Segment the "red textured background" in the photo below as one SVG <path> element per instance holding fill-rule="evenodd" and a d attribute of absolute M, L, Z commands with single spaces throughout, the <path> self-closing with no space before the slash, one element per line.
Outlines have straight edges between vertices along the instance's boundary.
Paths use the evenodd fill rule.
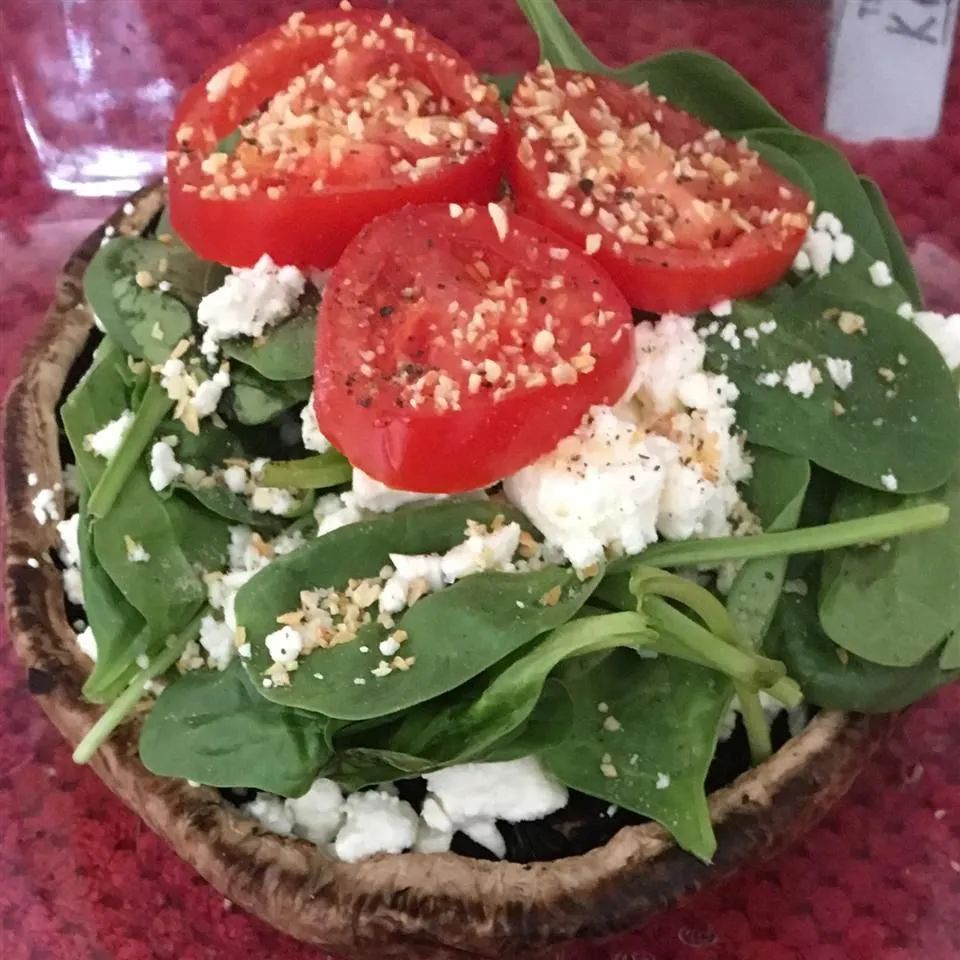
<path fill-rule="evenodd" d="M 813 833 L 774 862 L 753 868 L 609 945 L 557 950 L 559 960 L 957 960 L 960 950 L 960 685 L 919 704 L 904 720 L 894 741 L 873 761 L 849 798 Z M 0 394 L 14 375 L 20 350 L 41 318 L 57 268 L 75 244 L 103 218 L 116 201 L 79 198 L 47 187 L 31 136 L 67 147 L 86 137 L 124 147 L 159 147 L 172 90 L 181 90 L 211 58 L 298 7 L 284 0 L 0 0 Z M 72 766 L 67 749 L 31 700 L 0 628 L 0 959 L 9 960 L 215 960 L 228 957 L 326 960 L 320 955 L 231 908 L 110 795 L 89 771 Z M 730 60 L 799 126 L 820 129 L 826 82 L 827 3 L 809 2 L 710 2 L 695 0 L 566 0 L 564 6 L 585 38 L 607 59 L 620 62 L 674 46 L 702 46 Z M 960 66 L 954 59 L 941 134 L 925 143 L 881 143 L 848 151 L 858 167 L 878 180 L 891 203 L 932 301 L 940 307 L 960 304 Z M 533 62 L 536 46 L 510 1 L 401 0 L 394 5 L 455 45 L 481 68 L 515 70 Z M 168 78 L 170 94 L 127 95 L 159 72 Z M 94 95 L 74 94 L 78 75 Z M 59 100 L 65 92 L 74 115 Z"/>

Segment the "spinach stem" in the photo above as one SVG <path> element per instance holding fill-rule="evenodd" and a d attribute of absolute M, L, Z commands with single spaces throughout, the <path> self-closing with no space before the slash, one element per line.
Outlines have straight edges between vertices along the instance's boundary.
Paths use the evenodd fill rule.
<path fill-rule="evenodd" d="M 352 468 L 346 458 L 336 450 L 331 449 L 325 453 L 297 460 L 271 462 L 265 466 L 261 476 L 262 482 L 267 486 L 291 489 L 321 489 L 336 486 L 349 481 L 352 475 Z"/>
<path fill-rule="evenodd" d="M 766 715 L 757 692 L 746 690 L 739 684 L 735 686 L 740 706 L 740 710 L 749 744 L 752 763 L 758 765 L 770 757 L 773 752 L 770 729 Z"/>
<path fill-rule="evenodd" d="M 148 683 L 171 668 L 179 658 L 190 641 L 198 637 L 202 616 L 208 611 L 206 606 L 182 632 L 167 639 L 166 648 L 153 659 L 150 663 L 135 674 L 127 687 L 107 709 L 78 744 L 73 754 L 73 761 L 78 764 L 84 764 L 90 761 L 99 748 L 135 707 L 141 698 Z"/>
<path fill-rule="evenodd" d="M 108 463 L 90 496 L 88 504 L 88 515 L 94 519 L 101 519 L 107 515 L 158 427 L 172 407 L 173 403 L 157 379 L 151 377 L 141 402 L 135 413 L 133 421 L 118 450 Z"/>
<path fill-rule="evenodd" d="M 661 567 L 719 563 L 724 561 L 745 560 L 823 551 L 890 539 L 937 528 L 946 523 L 949 517 L 949 508 L 943 504 L 927 504 L 878 514 L 867 517 L 781 532 L 763 533 L 754 536 L 718 538 L 677 542 L 662 542 L 653 545 L 630 561 Z M 629 568 L 630 562 L 619 561 L 607 572 L 616 572 Z"/>
<path fill-rule="evenodd" d="M 647 596 L 643 602 L 643 611 L 650 616 L 652 626 L 665 637 L 670 637 L 693 654 L 703 663 L 754 690 L 768 687 L 783 677 L 785 671 L 783 665 L 760 655 L 744 651 L 718 637 L 692 620 L 659 596 Z"/>
<path fill-rule="evenodd" d="M 717 637 L 745 651 L 751 651 L 750 644 L 740 636 L 726 608 L 713 594 L 691 581 L 679 576 L 652 568 L 637 567 L 631 577 L 631 589 L 640 597 L 645 591 L 672 598 L 690 608 Z M 768 722 L 757 691 L 734 679 L 734 687 L 741 706 L 741 711 L 750 747 L 752 761 L 755 766 L 769 758 L 773 753 Z"/>

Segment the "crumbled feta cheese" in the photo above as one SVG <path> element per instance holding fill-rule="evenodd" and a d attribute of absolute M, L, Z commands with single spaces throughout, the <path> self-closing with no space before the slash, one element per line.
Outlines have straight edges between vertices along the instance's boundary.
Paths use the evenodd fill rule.
<path fill-rule="evenodd" d="M 230 385 L 230 375 L 224 368 L 216 372 L 211 378 L 200 383 L 197 388 L 192 400 L 193 406 L 199 418 L 210 416 L 216 409 L 224 392 Z"/>
<path fill-rule="evenodd" d="M 413 849 L 419 853 L 431 854 L 442 853 L 449 851 L 453 840 L 453 832 L 434 829 L 421 820 L 418 826 L 417 837 Z"/>
<path fill-rule="evenodd" d="M 265 636 L 265 644 L 273 662 L 285 665 L 295 664 L 303 649 L 303 641 L 299 632 L 288 624 Z"/>
<path fill-rule="evenodd" d="M 811 361 L 796 361 L 787 368 L 783 382 L 791 394 L 798 395 L 806 399 L 812 396 L 817 385 L 821 381 L 816 378 L 818 372 Z"/>
<path fill-rule="evenodd" d="M 854 242 L 851 236 L 843 232 L 842 222 L 830 211 L 821 211 L 814 224 L 808 231 L 801 249 L 796 256 L 793 266 L 794 271 L 798 273 L 807 273 L 811 271 L 822 277 L 828 275 L 833 261 L 843 264 L 849 262 L 854 252 Z"/>
<path fill-rule="evenodd" d="M 568 790 L 548 772 L 534 756 L 512 761 L 455 765 L 426 775 L 428 794 L 422 808 L 423 821 L 431 829 L 442 835 L 460 830 L 501 858 L 505 853 L 504 842 L 495 825 L 497 819 L 515 823 L 540 819 L 565 807 L 568 800 Z"/>
<path fill-rule="evenodd" d="M 91 627 L 88 626 L 76 635 L 76 641 L 80 651 L 95 663 L 97 659 L 97 647 L 95 638 Z"/>
<path fill-rule="evenodd" d="M 899 305 L 896 312 L 901 318 L 909 320 L 913 319 L 915 311 L 911 303 L 906 301 Z"/>
<path fill-rule="evenodd" d="M 151 557 L 142 544 L 127 536 L 125 539 L 125 543 L 128 560 L 134 563 L 148 563 Z"/>
<path fill-rule="evenodd" d="M 78 567 L 68 567 L 62 571 L 62 580 L 65 594 L 69 602 L 81 607 L 84 603 L 84 598 L 82 580 L 82 576 Z"/>
<path fill-rule="evenodd" d="M 713 304 L 710 308 L 710 312 L 717 317 L 724 317 L 729 316 L 732 312 L 732 302 L 728 299 Z"/>
<path fill-rule="evenodd" d="M 223 477 L 224 485 L 232 492 L 236 494 L 245 494 L 249 481 L 248 475 L 245 469 L 239 465 L 231 465 L 224 470 Z"/>
<path fill-rule="evenodd" d="M 758 375 L 756 381 L 759 385 L 772 388 L 777 386 L 782 382 L 782 378 L 780 374 L 774 371 L 768 371 Z"/>
<path fill-rule="evenodd" d="M 114 456 L 121 445 L 134 420 L 134 413 L 126 408 L 117 418 L 109 422 L 99 430 L 84 437 L 83 445 L 85 449 L 100 457 L 110 460 Z"/>
<path fill-rule="evenodd" d="M 841 390 L 846 390 L 852 382 L 852 364 L 848 359 L 831 357 L 826 357 L 825 362 L 827 372 L 834 384 Z"/>
<path fill-rule="evenodd" d="M 318 778 L 304 795 L 286 800 L 286 807 L 293 819 L 293 833 L 321 847 L 333 841 L 343 822 L 345 804 L 341 789 L 333 780 Z"/>
<path fill-rule="evenodd" d="M 60 517 L 55 490 L 48 488 L 43 488 L 32 498 L 32 511 L 38 524 L 45 525 L 49 520 L 58 521 Z"/>
<path fill-rule="evenodd" d="M 391 488 L 366 474 L 361 470 L 354 468 L 352 482 L 353 504 L 359 509 L 375 512 L 391 512 L 402 506 L 419 501 L 439 499 L 445 498 L 441 495 L 403 491 Z"/>
<path fill-rule="evenodd" d="M 813 226 L 819 231 L 824 231 L 833 236 L 837 236 L 842 230 L 842 223 L 834 214 L 828 211 L 822 211 L 818 215 Z"/>
<path fill-rule="evenodd" d="M 418 817 L 410 804 L 382 791 L 366 791 L 354 794 L 347 798 L 344 808 L 345 822 L 337 833 L 334 848 L 339 859 L 346 862 L 355 862 L 378 853 L 400 853 L 412 847 L 416 841 L 418 833 Z"/>
<path fill-rule="evenodd" d="M 279 516 L 286 516 L 296 507 L 297 501 L 291 492 L 283 488 L 257 486 L 250 498 L 250 505 L 252 509 L 259 512 L 268 513 Z"/>
<path fill-rule="evenodd" d="M 883 261 L 877 260 L 869 268 L 869 272 L 870 278 L 873 284 L 878 287 L 885 287 L 893 284 L 893 277 L 889 265 Z"/>
<path fill-rule="evenodd" d="M 519 545 L 522 530 L 516 522 L 488 532 L 470 531 L 465 540 L 442 555 L 437 554 L 415 555 L 389 554 L 394 571 L 384 585 L 379 598 L 379 607 L 382 612 L 392 614 L 399 612 L 408 605 L 411 590 L 417 585 L 419 595 L 439 590 L 444 583 L 451 584 L 464 577 L 484 571 L 512 569 L 512 561 Z"/>
<path fill-rule="evenodd" d="M 38 485 L 39 481 L 38 475 L 34 472 L 29 472 L 27 476 L 27 483 L 29 487 L 34 487 Z"/>
<path fill-rule="evenodd" d="M 76 512 L 64 520 L 60 521 L 56 524 L 60 543 L 59 555 L 61 560 L 66 567 L 78 567 L 80 563 L 80 554 L 78 542 L 78 529 L 80 514 Z"/>
<path fill-rule="evenodd" d="M 830 270 L 830 265 L 833 255 L 834 242 L 832 237 L 824 231 L 811 230 L 808 235 L 803 248 L 809 258 L 812 270 L 819 276 L 826 276 Z"/>
<path fill-rule="evenodd" d="M 898 487 L 898 481 L 896 477 L 892 472 L 889 471 L 881 476 L 881 483 L 885 489 L 891 492 L 896 491 Z"/>
<path fill-rule="evenodd" d="M 231 661 L 235 652 L 234 637 L 234 631 L 208 614 L 202 618 L 200 627 L 199 644 L 207 653 L 209 666 L 218 670 L 225 670 Z"/>
<path fill-rule="evenodd" d="M 314 508 L 314 516 L 318 524 L 317 535 L 321 536 L 346 525 L 357 522 L 363 519 L 363 514 L 355 504 L 355 497 L 351 492 L 342 494 L 327 494 L 318 498 Z"/>
<path fill-rule="evenodd" d="M 294 816 L 282 799 L 265 793 L 258 793 L 255 799 L 242 805 L 241 809 L 249 816 L 258 821 L 262 827 L 274 833 L 287 837 L 293 833 L 294 825 Z"/>
<path fill-rule="evenodd" d="M 252 268 L 235 268 L 221 287 L 211 292 L 200 301 L 197 314 L 198 323 L 206 329 L 201 344 L 201 350 L 209 362 L 215 362 L 218 353 L 220 341 L 241 336 L 254 338 L 262 336 L 267 328 L 290 315 L 295 307 L 305 287 L 305 276 L 294 266 L 278 267 L 268 255 L 264 254 Z"/>
<path fill-rule="evenodd" d="M 936 345 L 949 369 L 954 372 L 960 365 L 960 313 L 945 315 L 930 311 L 917 311 L 913 317 L 913 322 Z"/>
<path fill-rule="evenodd" d="M 471 533 L 463 543 L 454 547 L 443 556 L 440 563 L 444 581 L 449 584 L 474 573 L 505 568 L 512 560 L 518 548 L 521 531 L 519 524 L 511 522 L 497 530 L 481 534 Z M 391 554 L 391 559 L 396 567 L 396 560 Z"/>
<path fill-rule="evenodd" d="M 313 401 L 312 392 L 301 412 L 300 416 L 302 424 L 302 441 L 305 449 L 321 453 L 327 452 L 331 445 L 319 428 Z"/>
<path fill-rule="evenodd" d="M 183 475 L 183 467 L 177 460 L 172 446 L 167 442 L 162 440 L 154 443 L 151 449 L 149 482 L 154 490 L 159 492 L 165 489 L 172 483 Z"/>
<path fill-rule="evenodd" d="M 658 772 L 656 777 L 655 788 L 657 791 L 668 789 L 671 783 L 671 777 L 667 774 L 662 772 Z"/>
<path fill-rule="evenodd" d="M 732 530 L 727 518 L 744 509 L 735 486 L 751 474 L 739 437 L 734 436 L 736 388 L 725 376 L 706 374 L 702 368 L 705 351 L 692 319 L 667 314 L 655 325 L 644 323 L 637 326 L 638 367 L 628 399 L 618 407 L 593 407 L 577 432 L 560 443 L 556 450 L 503 481 L 505 496 L 527 514 L 551 544 L 557 546 L 579 570 L 603 559 L 605 550 L 639 553 L 660 534 L 669 538 L 724 535 Z M 692 459 L 681 451 L 698 451 Z"/>
<path fill-rule="evenodd" d="M 835 237 L 833 245 L 833 257 L 839 264 L 847 264 L 852 258 L 854 253 L 855 247 L 853 239 L 850 234 L 842 233 Z"/>

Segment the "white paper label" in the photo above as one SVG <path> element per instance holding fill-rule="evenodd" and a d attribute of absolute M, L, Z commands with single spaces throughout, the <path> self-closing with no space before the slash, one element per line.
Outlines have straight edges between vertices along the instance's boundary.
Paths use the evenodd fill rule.
<path fill-rule="evenodd" d="M 955 30 L 958 0 L 834 0 L 834 30 L 827 102 L 826 127 L 832 133 L 848 141 L 863 142 L 879 138 L 907 139 L 934 136 L 939 124 Z"/>

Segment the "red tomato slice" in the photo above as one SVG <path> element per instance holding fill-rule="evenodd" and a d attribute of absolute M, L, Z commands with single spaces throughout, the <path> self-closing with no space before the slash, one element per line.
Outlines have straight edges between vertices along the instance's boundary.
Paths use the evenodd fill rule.
<path fill-rule="evenodd" d="M 611 274 L 633 306 L 652 312 L 696 311 L 724 299 L 757 293 L 776 283 L 789 268 L 809 225 L 809 195 L 776 173 L 742 142 L 735 144 L 642 86 L 629 88 L 613 80 L 542 65 L 522 79 L 513 96 L 508 149 L 508 175 L 519 211 L 584 246 Z"/>
<path fill-rule="evenodd" d="M 495 87 L 483 83 L 461 57 L 434 37 L 395 14 L 370 11 L 295 13 L 286 24 L 261 35 L 214 65 L 187 94 L 175 118 L 168 156 L 171 221 L 186 242 L 203 257 L 234 266 L 250 266 L 265 252 L 278 263 L 325 268 L 333 264 L 348 241 L 373 217 L 410 203 L 437 201 L 486 201 L 496 196 L 502 174 L 504 122 Z M 218 151 L 217 143 L 240 127 L 242 140 L 230 154 Z"/>
<path fill-rule="evenodd" d="M 375 220 L 352 241 L 331 274 L 319 312 L 314 397 L 319 429 L 359 468 L 393 488 L 426 492 L 459 492 L 490 485 L 546 453 L 574 431 L 591 405 L 617 402 L 625 392 L 635 366 L 631 310 L 603 269 L 551 231 L 498 207 L 433 205 L 407 208 Z"/>

